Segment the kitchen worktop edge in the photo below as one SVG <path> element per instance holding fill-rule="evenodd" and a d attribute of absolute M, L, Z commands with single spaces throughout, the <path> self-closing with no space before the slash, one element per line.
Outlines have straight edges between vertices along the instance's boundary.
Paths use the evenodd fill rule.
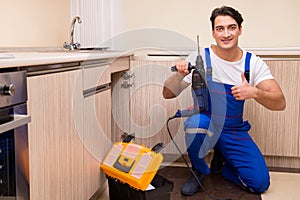
<path fill-rule="evenodd" d="M 82 62 L 91 60 L 108 59 L 116 59 L 122 57 L 133 56 L 133 53 L 127 52 L 116 51 L 110 52 L 99 52 L 95 51 L 87 52 L 34 52 L 26 52 L 22 51 L 18 52 L 12 52 L 5 52 L 3 57 L 0 61 L 0 69 L 17 67 L 36 66 L 51 64 L 63 63 L 74 62 Z"/>

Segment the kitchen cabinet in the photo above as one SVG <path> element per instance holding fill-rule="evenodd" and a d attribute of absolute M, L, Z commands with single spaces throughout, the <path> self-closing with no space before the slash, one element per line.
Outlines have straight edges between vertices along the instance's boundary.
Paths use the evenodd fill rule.
<path fill-rule="evenodd" d="M 83 150 L 83 181 L 84 199 L 89 199 L 98 189 L 100 192 L 105 189 L 104 184 L 106 180 L 104 173 L 100 171 L 100 163 L 103 161 L 111 146 L 111 110 L 110 67 L 106 60 L 90 63 L 84 63 L 83 67 L 83 129 L 84 129 L 82 137 L 84 146 Z"/>
<path fill-rule="evenodd" d="M 165 60 L 135 60 L 131 61 L 131 69 L 127 73 L 131 76 L 128 88 L 121 87 L 125 80 L 120 76 L 119 86 L 115 86 L 119 94 L 127 95 L 127 99 L 120 101 L 116 100 L 119 104 L 112 104 L 117 107 L 112 110 L 119 110 L 118 114 L 123 121 L 118 127 L 119 129 L 129 133 L 135 133 L 136 137 L 136 143 L 143 144 L 150 147 L 159 142 L 163 142 L 168 146 L 163 151 L 165 159 L 175 159 L 179 158 L 177 150 L 170 140 L 165 124 L 166 120 L 171 116 L 179 109 L 184 109 L 193 104 L 189 89 L 185 90 L 178 98 L 169 100 L 163 99 L 162 94 L 163 83 L 171 74 L 170 68 L 176 61 L 163 59 Z M 296 58 L 283 59 L 279 58 L 263 58 L 270 67 L 272 73 L 280 85 L 285 95 L 287 103 L 286 111 L 272 111 L 268 110 L 253 100 L 247 100 L 245 106 L 244 120 L 249 120 L 252 126 L 250 134 L 265 156 L 269 165 L 275 167 L 300 168 L 300 103 L 299 99 L 300 95 L 300 82 L 298 78 L 300 71 L 300 60 Z M 185 152 L 185 147 L 183 127 L 183 123 L 185 119 L 175 119 L 169 122 L 172 134 L 176 142 L 183 152 Z M 120 140 L 119 134 L 113 139 Z"/>
<path fill-rule="evenodd" d="M 82 88 L 82 72 L 79 66 L 75 70 L 28 77 L 28 112 L 32 120 L 28 127 L 29 147 L 30 185 L 30 200 L 76 199 L 80 200 L 85 199 L 83 195 L 84 167 L 83 159 L 84 157 L 84 147 L 79 134 L 83 132 L 82 122 L 83 115 L 81 94 Z M 80 119 L 74 120 L 74 106 L 76 106 L 76 117 Z"/>
<path fill-rule="evenodd" d="M 32 116 L 32 121 L 29 126 L 30 188 L 31 200 L 38 200 L 67 199 L 78 200 L 96 198 L 107 187 L 105 175 L 100 169 L 100 165 L 112 145 L 111 132 L 111 68 L 116 73 L 120 70 L 124 70 L 129 69 L 129 56 L 125 56 L 114 60 L 110 59 L 89 60 L 89 61 L 42 66 L 24 67 L 28 72 L 28 113 Z"/>
<path fill-rule="evenodd" d="M 300 61 L 296 59 L 280 59 L 278 58 L 264 61 L 270 66 L 271 72 L 281 87 L 286 98 L 286 109 L 283 111 L 272 111 L 268 110 L 253 100 L 247 102 L 245 108 L 245 113 L 244 117 L 250 121 L 252 125 L 250 132 L 251 135 L 260 148 L 263 154 L 269 156 L 299 157 L 300 157 L 299 149 L 300 147 L 300 123 L 300 83 L 299 79 L 300 69 Z"/>
<path fill-rule="evenodd" d="M 135 142 L 138 144 L 143 144 L 148 147 L 151 147 L 160 142 L 163 142 L 166 146 L 162 153 L 171 154 L 178 159 L 178 152 L 174 145 L 171 141 L 165 125 L 168 118 L 174 115 L 178 109 L 185 109 L 192 104 L 192 101 L 189 89 L 185 90 L 178 98 L 166 100 L 162 95 L 163 83 L 172 73 L 170 69 L 175 63 L 177 60 L 156 61 L 132 60 L 130 64 L 130 71 L 118 75 L 114 84 L 112 95 L 114 121 L 117 125 L 115 126 L 114 137 L 113 137 L 115 141 L 120 141 L 122 132 L 134 133 L 136 137 Z M 185 146 L 183 128 L 184 118 L 172 120 L 169 124 L 174 138 L 179 147 L 184 151 Z M 117 97 L 123 97 L 121 99 Z"/>

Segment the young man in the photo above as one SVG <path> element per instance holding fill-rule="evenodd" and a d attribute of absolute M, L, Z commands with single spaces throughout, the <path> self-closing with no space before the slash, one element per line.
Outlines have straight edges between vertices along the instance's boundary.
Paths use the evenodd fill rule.
<path fill-rule="evenodd" d="M 269 172 L 262 154 L 249 135 L 250 124 L 242 119 L 243 111 L 244 101 L 248 99 L 254 99 L 263 106 L 271 110 L 284 110 L 286 105 L 284 96 L 280 87 L 273 77 L 268 67 L 260 58 L 255 55 L 245 51 L 238 46 L 239 37 L 242 33 L 242 25 L 243 19 L 240 13 L 232 7 L 222 6 L 224 7 L 214 9 L 211 15 L 210 19 L 212 27 L 212 35 L 215 40 L 216 44 L 205 49 L 201 49 L 201 54 L 205 63 L 206 72 L 207 85 L 209 92 L 209 106 L 208 110 L 202 112 L 191 116 L 186 120 L 184 125 L 186 142 L 188 154 L 194 171 L 202 183 L 206 174 L 211 172 L 203 158 L 212 147 L 214 150 L 215 154 L 211 164 L 211 170 L 217 170 L 221 167 L 222 173 L 225 178 L 243 187 L 252 192 L 261 193 L 267 190 L 270 184 Z M 176 63 L 177 72 L 171 75 L 165 82 L 163 90 L 163 96 L 167 99 L 176 97 L 186 88 L 192 83 L 192 73 L 188 69 L 188 62 L 195 66 L 196 54 L 195 52 L 188 57 L 186 61 L 180 61 Z M 183 186 L 181 191 L 182 195 L 194 195 L 199 189 L 199 184 L 192 174 Z"/>

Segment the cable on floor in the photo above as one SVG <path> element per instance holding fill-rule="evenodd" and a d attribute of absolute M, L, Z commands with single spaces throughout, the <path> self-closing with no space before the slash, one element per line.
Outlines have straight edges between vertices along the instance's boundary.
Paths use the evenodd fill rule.
<path fill-rule="evenodd" d="M 189 165 L 188 162 L 184 156 L 182 152 L 174 140 L 170 130 L 169 127 L 169 121 L 176 118 L 175 116 L 173 117 L 171 117 L 167 120 L 166 125 L 168 133 L 170 138 L 174 144 L 179 153 L 184 161 L 185 164 L 189 170 L 193 175 L 197 181 L 201 188 L 208 197 L 214 200 L 234 200 L 230 198 L 219 198 L 215 197 L 207 192 L 204 187 L 201 183 L 201 182 L 198 178 L 197 176 Z"/>

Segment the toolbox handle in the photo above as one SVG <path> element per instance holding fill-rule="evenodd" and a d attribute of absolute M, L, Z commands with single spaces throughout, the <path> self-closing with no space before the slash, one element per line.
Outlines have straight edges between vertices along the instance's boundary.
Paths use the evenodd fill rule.
<path fill-rule="evenodd" d="M 165 149 L 165 145 L 162 143 L 158 143 L 154 146 L 153 146 L 151 150 L 157 153 L 159 153 L 164 147 Z"/>
<path fill-rule="evenodd" d="M 134 138 L 135 140 L 135 134 L 133 133 L 134 134 L 129 134 L 125 132 L 122 134 L 123 141 L 122 139 L 123 144 L 124 143 L 128 143 L 132 141 Z"/>

